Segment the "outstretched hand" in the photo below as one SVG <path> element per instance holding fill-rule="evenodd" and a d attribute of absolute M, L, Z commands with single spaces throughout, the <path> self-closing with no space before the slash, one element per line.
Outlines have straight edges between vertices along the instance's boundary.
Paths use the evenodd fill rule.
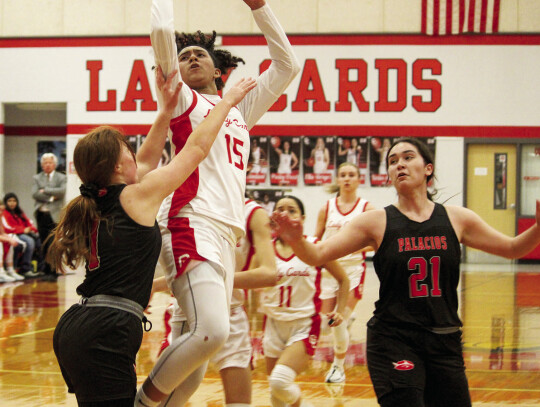
<path fill-rule="evenodd" d="M 242 0 L 252 9 L 250 10 L 255 10 L 262 7 L 266 4 L 266 1 L 264 0 Z"/>
<path fill-rule="evenodd" d="M 157 66 L 156 71 L 156 84 L 157 88 L 161 94 L 163 99 L 163 103 L 162 110 L 167 113 L 172 113 L 177 105 L 181 88 L 183 84 L 182 81 L 178 82 L 176 86 L 173 86 L 173 79 L 177 73 L 177 70 L 172 71 L 166 78 L 160 66 Z"/>
<path fill-rule="evenodd" d="M 282 212 L 273 212 L 271 218 L 273 222 L 273 226 L 276 234 L 278 236 L 287 243 L 295 242 L 303 238 L 303 226 L 302 222 L 298 219 L 291 219 L 286 213 Z"/>
<path fill-rule="evenodd" d="M 223 97 L 223 100 L 226 100 L 230 102 L 232 106 L 237 105 L 247 94 L 250 91 L 257 85 L 256 80 L 251 78 L 243 78 L 238 82 L 230 89 L 227 92 Z"/>

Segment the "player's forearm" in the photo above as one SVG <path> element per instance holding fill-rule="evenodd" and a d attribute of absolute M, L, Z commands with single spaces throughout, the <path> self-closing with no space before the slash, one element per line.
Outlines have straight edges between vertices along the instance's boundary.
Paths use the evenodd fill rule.
<path fill-rule="evenodd" d="M 234 283 L 234 288 L 243 289 L 249 289 L 269 287 L 275 285 L 277 281 L 277 271 L 265 266 L 261 266 L 256 268 L 240 272 L 235 272 Z"/>
<path fill-rule="evenodd" d="M 267 41 L 272 62 L 273 66 L 283 72 L 289 72 L 291 76 L 287 79 L 290 80 L 299 72 L 300 68 L 298 61 L 291 45 L 283 29 L 268 4 L 254 11 L 253 12 L 254 19 Z"/>
<path fill-rule="evenodd" d="M 346 309 L 348 297 L 348 294 L 350 290 L 350 282 L 347 276 L 340 282 L 339 288 L 337 294 L 337 302 L 336 311 L 342 315 L 344 315 Z"/>
<path fill-rule="evenodd" d="M 151 28 L 150 37 L 156 65 L 161 66 L 164 75 L 168 75 L 172 71 L 177 68 L 177 49 L 175 39 L 175 34 L 173 16 L 173 4 L 172 0 L 153 0 L 151 7 Z"/>

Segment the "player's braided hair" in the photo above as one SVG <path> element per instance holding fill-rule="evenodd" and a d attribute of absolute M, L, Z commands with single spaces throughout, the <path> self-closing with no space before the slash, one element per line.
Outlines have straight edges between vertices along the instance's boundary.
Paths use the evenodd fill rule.
<path fill-rule="evenodd" d="M 190 46 L 198 46 L 207 50 L 211 57 L 214 63 L 214 66 L 221 71 L 222 75 L 224 75 L 228 73 L 230 69 L 237 67 L 239 62 L 246 64 L 243 59 L 232 55 L 229 51 L 214 48 L 217 33 L 213 30 L 212 35 L 206 35 L 199 30 L 196 33 L 190 34 L 176 32 L 175 34 L 178 53 L 183 49 Z M 223 78 L 219 77 L 215 79 L 216 86 L 218 90 L 222 89 L 224 85 Z"/>

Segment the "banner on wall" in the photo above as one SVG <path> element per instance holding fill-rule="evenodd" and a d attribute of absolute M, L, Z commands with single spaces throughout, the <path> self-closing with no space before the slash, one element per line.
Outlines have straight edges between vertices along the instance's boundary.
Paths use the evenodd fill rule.
<path fill-rule="evenodd" d="M 268 158 L 269 156 L 269 141 L 270 137 L 266 136 L 250 137 L 251 144 L 246 181 L 248 185 L 252 185 L 265 184 L 267 181 L 269 170 Z"/>
<path fill-rule="evenodd" d="M 322 185 L 332 183 L 335 166 L 335 137 L 332 136 L 328 137 L 303 137 L 303 152 L 302 157 L 304 180 L 304 185 Z"/>
<path fill-rule="evenodd" d="M 295 186 L 298 184 L 299 174 L 299 168 L 301 153 L 300 137 L 275 136 L 272 137 L 270 142 L 271 146 L 270 151 L 270 175 L 271 185 L 282 185 Z"/>
<path fill-rule="evenodd" d="M 537 137 L 540 132 L 540 99 L 536 96 L 540 83 L 537 68 L 540 64 L 540 35 L 456 36 L 440 38 L 417 35 L 364 36 L 360 35 L 298 36 L 290 35 L 291 41 L 302 69 L 282 96 L 251 131 L 251 135 L 310 136 L 393 137 L 413 134 L 428 137 L 451 135 L 483 137 L 506 137 L 519 132 L 519 137 Z M 67 128 L 69 134 L 82 134 L 99 123 L 120 125 L 127 134 L 146 134 L 156 114 L 157 104 L 154 89 L 152 67 L 154 63 L 148 37 L 120 37 L 110 38 L 0 39 L 0 60 L 10 61 L 18 70 L 0 70 L 0 103 L 37 102 L 67 102 Z M 225 89 L 241 77 L 255 77 L 268 66 L 268 50 L 263 36 L 223 36 L 223 46 L 246 61 L 227 78 Z M 35 64 L 28 64 L 30 60 L 40 60 L 38 75 Z"/>
<path fill-rule="evenodd" d="M 342 163 L 352 163 L 358 167 L 360 174 L 360 184 L 365 186 L 368 172 L 368 138 L 366 137 L 359 138 L 353 137 L 337 137 L 337 149 L 336 154 L 337 170 Z"/>

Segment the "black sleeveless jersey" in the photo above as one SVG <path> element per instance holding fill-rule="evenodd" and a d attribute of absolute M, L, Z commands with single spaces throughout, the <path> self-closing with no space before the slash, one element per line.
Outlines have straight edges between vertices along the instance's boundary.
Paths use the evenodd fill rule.
<path fill-rule="evenodd" d="M 86 276 L 82 284 L 78 286 L 77 293 L 86 297 L 101 294 L 117 296 L 129 299 L 138 303 L 145 309 L 148 304 L 156 265 L 161 247 L 161 236 L 157 222 L 151 227 L 139 225 L 126 214 L 119 201 L 120 195 L 126 184 L 109 186 L 106 194 L 96 199 L 97 204 L 103 218 L 92 235 L 91 242 L 91 261 L 86 263 Z"/>
<path fill-rule="evenodd" d="M 374 315 L 379 319 L 398 326 L 423 328 L 433 330 L 462 326 L 457 313 L 458 306 L 457 287 L 459 281 L 461 249 L 458 239 L 448 217 L 446 210 L 442 205 L 436 203 L 430 219 L 420 223 L 411 220 L 401 213 L 394 205 L 385 207 L 387 223 L 383 240 L 373 259 L 374 267 L 380 281 L 379 299 L 375 305 Z"/>

